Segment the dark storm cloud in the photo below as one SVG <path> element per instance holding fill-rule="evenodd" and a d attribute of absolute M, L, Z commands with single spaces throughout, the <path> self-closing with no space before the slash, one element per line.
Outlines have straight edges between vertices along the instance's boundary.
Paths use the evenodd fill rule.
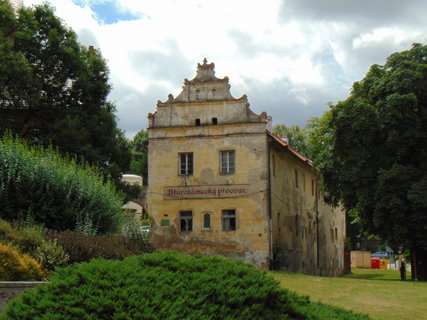
<path fill-rule="evenodd" d="M 155 113 L 156 109 L 156 104 L 159 97 L 163 97 L 169 88 L 165 88 L 159 85 L 152 85 L 147 88 L 144 93 L 142 93 L 131 87 L 121 84 L 117 84 L 109 97 L 113 101 L 121 102 L 118 106 L 116 114 L 118 118 L 118 127 L 127 129 L 125 133 L 128 138 L 132 138 L 136 133 L 142 129 L 146 129 L 148 124 L 147 120 L 147 116 L 149 112 Z"/>
<path fill-rule="evenodd" d="M 424 0 L 407 0 L 405 1 L 399 0 L 325 0 L 283 0 L 280 17 L 283 19 L 299 19 L 299 18 L 312 20 L 346 22 L 351 22 L 359 24 L 364 27 L 370 27 L 373 25 L 382 26 L 386 26 L 404 23 L 412 25 L 425 24 L 425 13 L 427 10 L 427 2 Z"/>
<path fill-rule="evenodd" d="M 135 66 L 137 66 L 138 73 L 148 79 L 161 80 L 166 80 L 175 85 L 179 85 L 185 77 L 191 76 L 194 72 L 194 67 L 191 61 L 186 58 L 179 49 L 175 41 L 170 40 L 166 42 L 166 53 L 153 50 L 130 52 L 129 55 L 130 63 Z"/>

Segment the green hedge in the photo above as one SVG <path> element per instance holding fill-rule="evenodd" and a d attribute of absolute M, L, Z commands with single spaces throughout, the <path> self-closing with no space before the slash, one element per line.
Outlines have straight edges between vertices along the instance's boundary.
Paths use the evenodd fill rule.
<path fill-rule="evenodd" d="M 339 309 L 319 304 L 311 304 L 308 299 L 280 288 L 278 283 L 264 271 L 238 261 L 217 257 L 190 256 L 174 253 L 159 252 L 140 256 L 129 257 L 122 261 L 97 259 L 88 263 L 76 264 L 57 270 L 51 278 L 51 284 L 28 291 L 9 303 L 0 319 L 51 319 L 148 319 L 152 320 L 211 319 L 229 320 L 234 319 L 272 320 L 289 319 L 341 319 L 352 320 L 369 318 Z"/>
<path fill-rule="evenodd" d="M 24 219 L 31 215 L 36 222 L 44 224 L 47 228 L 57 230 L 66 230 L 66 229 L 101 233 L 118 231 L 121 220 L 121 207 L 123 196 L 116 193 L 115 189 L 111 182 L 104 183 L 100 173 L 94 168 L 88 165 L 77 164 L 75 159 L 65 158 L 52 148 L 46 149 L 27 145 L 24 141 L 7 134 L 0 139 L 0 218 L 11 220 Z"/>

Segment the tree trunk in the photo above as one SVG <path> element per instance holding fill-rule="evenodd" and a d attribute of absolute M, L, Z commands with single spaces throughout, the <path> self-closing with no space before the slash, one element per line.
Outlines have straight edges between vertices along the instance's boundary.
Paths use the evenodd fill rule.
<path fill-rule="evenodd" d="M 425 250 L 418 248 L 414 248 L 412 249 L 411 250 L 411 264 L 412 280 L 425 281 L 427 281 L 427 250 Z"/>

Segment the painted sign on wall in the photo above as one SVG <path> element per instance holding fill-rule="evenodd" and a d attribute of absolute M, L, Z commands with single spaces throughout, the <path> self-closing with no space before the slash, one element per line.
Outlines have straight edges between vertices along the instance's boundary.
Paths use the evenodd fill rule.
<path fill-rule="evenodd" d="M 225 198 L 244 197 L 248 195 L 248 185 L 220 185 L 218 186 L 189 186 L 167 187 L 164 188 L 164 199 L 168 200 L 181 199 L 198 199 L 221 198 Z"/>

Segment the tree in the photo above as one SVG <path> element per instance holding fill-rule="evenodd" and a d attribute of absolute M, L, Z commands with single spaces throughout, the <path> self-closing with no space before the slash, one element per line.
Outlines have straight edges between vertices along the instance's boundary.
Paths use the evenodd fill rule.
<path fill-rule="evenodd" d="M 278 124 L 273 127 L 273 133 L 278 136 L 283 138 L 287 138 L 289 145 L 297 151 L 305 156 L 309 157 L 309 150 L 307 144 L 305 131 L 301 129 L 298 125 L 293 125 L 288 127 L 284 124 Z"/>
<path fill-rule="evenodd" d="M 131 149 L 132 153 L 132 158 L 130 166 L 130 173 L 131 173 L 143 176 L 144 185 L 148 180 L 148 171 L 147 160 L 148 152 L 147 154 L 148 135 L 147 131 L 142 129 L 134 136 L 130 142 Z"/>
<path fill-rule="evenodd" d="M 318 140 L 317 145 L 323 144 L 324 151 L 314 160 L 319 167 L 324 181 L 326 200 L 334 204 L 343 203 L 346 209 L 357 212 L 361 221 L 371 233 L 379 235 L 393 245 L 404 245 L 411 250 L 413 273 L 413 277 L 427 281 L 427 46 L 415 43 L 410 50 L 392 54 L 383 66 L 373 65 L 363 80 L 354 84 L 351 94 L 346 100 L 334 105 L 314 127 L 314 135 Z"/>
<path fill-rule="evenodd" d="M 51 144 L 58 147 L 61 152 L 81 156 L 87 161 L 95 163 L 105 172 L 117 181 L 122 173 L 128 169 L 130 160 L 129 147 L 123 133 L 117 127 L 114 105 L 107 100 L 111 87 L 108 81 L 108 69 L 99 51 L 91 47 L 85 48 L 79 44 L 75 33 L 66 27 L 60 19 L 54 15 L 52 8 L 46 4 L 32 8 L 22 8 L 17 16 L 13 13 L 7 1 L 0 0 L 0 110 L 2 117 L 0 132 L 8 128 L 28 139 L 31 143 L 45 146 Z"/>

